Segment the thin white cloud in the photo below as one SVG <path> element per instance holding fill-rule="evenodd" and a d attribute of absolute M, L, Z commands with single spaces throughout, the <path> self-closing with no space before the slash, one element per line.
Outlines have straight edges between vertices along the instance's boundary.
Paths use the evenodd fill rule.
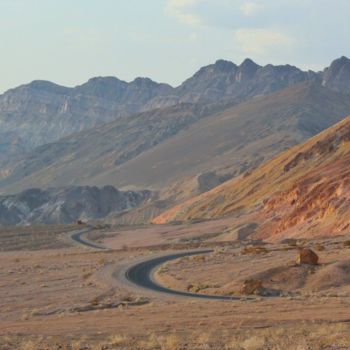
<path fill-rule="evenodd" d="M 241 12 L 245 15 L 247 16 L 251 16 L 259 12 L 264 8 L 263 5 L 255 2 L 248 1 L 244 1 L 244 2 L 240 7 Z"/>
<path fill-rule="evenodd" d="M 192 32 L 189 36 L 189 40 L 193 42 L 198 41 L 198 37 L 199 38 L 197 33 L 196 32 Z"/>
<path fill-rule="evenodd" d="M 168 0 L 166 5 L 165 12 L 169 15 L 176 18 L 180 21 L 186 24 L 194 26 L 201 24 L 202 20 L 200 16 L 191 12 L 191 7 L 192 7 L 202 1 L 200 0 Z"/>
<path fill-rule="evenodd" d="M 235 43 L 243 54 L 255 56 L 263 56 L 279 50 L 285 50 L 292 49 L 295 44 L 295 40 L 291 37 L 281 32 L 275 30 L 262 28 L 242 28 L 234 31 L 234 37 Z"/>

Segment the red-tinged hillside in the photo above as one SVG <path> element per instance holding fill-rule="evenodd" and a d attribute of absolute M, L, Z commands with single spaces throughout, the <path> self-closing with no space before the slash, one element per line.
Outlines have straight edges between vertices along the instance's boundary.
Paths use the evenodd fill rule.
<path fill-rule="evenodd" d="M 255 238 L 274 239 L 280 239 L 293 236 L 304 236 L 335 235 L 350 229 L 350 116 L 344 120 L 301 145 L 294 147 L 271 160 L 251 172 L 227 182 L 207 192 L 171 209 L 154 219 L 154 223 L 159 224 L 174 221 L 186 221 L 204 218 L 208 219 L 237 214 L 255 213 L 260 225 L 254 234 Z"/>

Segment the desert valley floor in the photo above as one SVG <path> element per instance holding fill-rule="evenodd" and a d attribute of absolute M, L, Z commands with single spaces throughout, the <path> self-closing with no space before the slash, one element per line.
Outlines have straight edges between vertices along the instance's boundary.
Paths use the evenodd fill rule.
<path fill-rule="evenodd" d="M 350 349 L 350 262 L 349 257 L 350 243 L 345 236 L 307 240 L 300 239 L 274 243 L 244 240 L 240 241 L 225 240 L 223 234 L 229 219 L 194 224 L 148 226 L 136 228 L 98 227 L 82 235 L 83 241 L 108 248 L 103 250 L 89 247 L 72 240 L 72 234 L 81 230 L 81 226 L 44 226 L 8 229 L 1 237 L 0 270 L 0 349 L 225 349 Z M 157 283 L 172 289 L 201 294 L 238 296 L 237 299 L 222 301 L 173 296 L 140 288 L 124 281 L 120 276 L 124 268 L 139 260 L 180 251 L 193 250 L 198 248 L 211 248 L 213 252 L 175 259 L 159 266 L 154 276 Z M 300 247 L 312 248 L 320 258 L 318 266 L 298 266 L 295 262 Z M 258 280 L 262 282 L 261 289 L 245 295 L 242 288 L 246 280 Z"/>

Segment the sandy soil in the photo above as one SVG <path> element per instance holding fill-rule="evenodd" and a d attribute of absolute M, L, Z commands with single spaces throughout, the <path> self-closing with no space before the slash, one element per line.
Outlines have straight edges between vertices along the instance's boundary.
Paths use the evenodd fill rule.
<path fill-rule="evenodd" d="M 212 253 L 199 256 L 185 257 L 166 263 L 156 272 L 156 279 L 162 284 L 175 289 L 190 291 L 195 291 L 206 294 L 235 295 L 240 294 L 244 281 L 251 279 L 262 281 L 264 287 L 274 293 L 292 297 L 296 297 L 308 295 L 331 296 L 341 296 L 347 299 L 350 298 L 350 264 L 349 249 L 345 243 L 347 237 L 338 237 L 333 239 L 317 240 L 300 242 L 298 246 L 291 246 L 287 244 L 269 244 L 232 248 L 226 247 L 217 249 Z M 304 265 L 300 266 L 295 263 L 300 247 L 310 247 L 319 255 L 320 259 L 318 266 Z"/>
<path fill-rule="evenodd" d="M 231 224 L 233 220 L 232 218 L 217 220 L 200 222 L 195 224 L 173 225 L 153 225 L 148 227 L 121 229 L 115 232 L 109 232 L 107 236 L 102 241 L 103 244 L 113 249 L 119 249 L 135 247 L 147 247 L 155 245 L 166 244 L 191 243 L 200 240 L 215 240 L 215 238 L 223 233 Z"/>
<path fill-rule="evenodd" d="M 0 253 L 0 349 L 39 349 L 38 344 L 48 344 L 45 349 L 59 349 L 58 345 L 79 344 L 66 349 L 102 349 L 103 344 L 110 344 L 104 349 L 178 349 L 182 348 L 199 349 L 259 349 L 259 345 L 274 341 L 275 345 L 288 341 L 283 349 L 295 349 L 296 340 L 305 346 L 306 336 L 315 349 L 320 349 L 321 340 L 333 344 L 350 344 L 350 340 L 344 336 L 349 333 L 350 305 L 348 286 L 341 286 L 341 293 L 304 293 L 294 297 L 266 299 L 257 296 L 254 300 L 225 301 L 206 301 L 149 293 L 143 290 L 131 289 L 112 277 L 113 272 L 136 259 L 154 254 L 151 249 L 98 251 L 74 246 L 68 248 Z M 232 276 L 238 279 L 256 273 L 260 273 L 272 267 L 287 264 L 293 259 L 296 250 L 274 250 L 274 246 L 268 246 L 269 252 L 265 254 L 252 254 L 240 255 L 243 245 L 236 249 L 218 248 L 217 252 L 205 258 L 194 258 L 168 264 L 166 273 L 179 283 L 173 286 L 181 288 L 190 282 L 207 283 L 225 286 L 234 280 Z M 322 263 L 328 264 L 332 262 L 345 259 L 350 250 L 344 247 L 344 242 L 330 240 L 325 243 L 326 249 L 320 253 Z M 162 238 L 151 242 L 159 244 L 163 242 Z M 96 342 L 102 346 L 92 347 Z M 312 334 L 318 334 L 317 338 L 313 338 Z M 191 228 L 200 227 L 198 223 Z"/>

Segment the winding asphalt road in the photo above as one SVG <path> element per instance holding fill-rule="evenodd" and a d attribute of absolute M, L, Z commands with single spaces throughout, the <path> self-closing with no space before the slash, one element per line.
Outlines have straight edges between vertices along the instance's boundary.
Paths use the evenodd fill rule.
<path fill-rule="evenodd" d="M 86 246 L 90 248 L 101 249 L 106 249 L 106 248 L 83 239 L 82 236 L 92 230 L 91 229 L 90 227 L 86 228 L 85 228 L 72 234 L 71 234 L 70 238 L 76 242 L 82 245 Z"/>
<path fill-rule="evenodd" d="M 167 262 L 178 258 L 203 254 L 212 253 L 213 249 L 208 249 L 206 250 L 196 250 L 170 254 L 156 257 L 139 262 L 127 268 L 123 273 L 123 277 L 130 283 L 137 287 L 160 293 L 164 293 L 169 295 L 211 300 L 239 300 L 242 298 L 235 296 L 210 295 L 181 291 L 167 288 L 157 283 L 154 279 L 155 270 L 161 265 Z M 90 248 L 101 249 L 107 249 L 106 247 L 100 246 L 82 238 L 82 236 L 91 230 L 91 228 L 85 228 L 76 232 L 75 232 L 70 236 L 73 241 Z"/>
<path fill-rule="evenodd" d="M 153 276 L 156 268 L 168 261 L 183 257 L 209 253 L 214 250 L 197 250 L 195 251 L 191 251 L 167 255 L 154 258 L 140 262 L 130 267 L 126 270 L 125 275 L 126 279 L 133 284 L 139 287 L 157 292 L 164 293 L 171 295 L 203 299 L 218 300 L 237 300 L 241 299 L 240 297 L 230 296 L 214 295 L 210 295 L 194 293 L 170 289 L 163 286 L 159 284 L 154 280 Z"/>

